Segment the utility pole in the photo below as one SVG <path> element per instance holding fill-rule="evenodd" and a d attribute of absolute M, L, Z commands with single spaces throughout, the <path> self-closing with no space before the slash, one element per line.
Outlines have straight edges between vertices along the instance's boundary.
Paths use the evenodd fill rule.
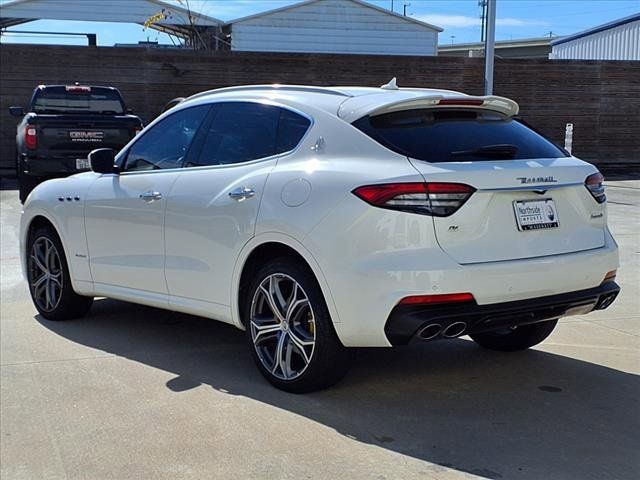
<path fill-rule="evenodd" d="M 493 95 L 493 81 L 495 38 L 496 5 L 496 0 L 487 0 L 487 21 L 486 26 L 485 49 L 485 95 Z"/>
<path fill-rule="evenodd" d="M 412 3 L 406 2 L 403 5 L 403 15 L 406 16 L 407 16 L 407 7 L 412 5 L 410 4 Z"/>
<path fill-rule="evenodd" d="M 482 44 L 485 40 L 485 24 L 486 14 L 487 0 L 478 0 L 478 6 L 482 8 L 481 15 L 481 38 L 480 40 Z"/>
<path fill-rule="evenodd" d="M 391 11 L 394 12 L 394 0 L 391 0 Z"/>

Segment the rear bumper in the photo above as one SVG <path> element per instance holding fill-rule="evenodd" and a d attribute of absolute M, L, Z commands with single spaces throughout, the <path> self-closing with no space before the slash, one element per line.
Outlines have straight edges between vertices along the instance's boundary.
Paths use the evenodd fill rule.
<path fill-rule="evenodd" d="M 88 152 L 78 152 L 77 156 L 63 157 L 29 158 L 23 158 L 22 162 L 23 174 L 31 176 L 36 176 L 40 177 L 47 176 L 64 176 L 87 171 L 87 169 L 78 170 L 76 164 L 76 159 L 86 159 Z"/>
<path fill-rule="evenodd" d="M 392 312 L 406 296 L 467 292 L 471 293 L 478 305 L 485 306 L 538 299 L 596 288 L 602 283 L 606 273 L 619 267 L 617 246 L 608 231 L 604 248 L 588 251 L 540 258 L 475 265 L 458 265 L 436 249 L 420 252 L 409 249 L 392 253 L 382 252 L 374 259 L 355 262 L 356 270 L 347 271 L 342 267 L 341 276 L 331 279 L 332 288 L 331 293 L 340 314 L 340 322 L 334 324 L 339 337 L 345 345 L 355 347 L 368 346 L 391 346 L 384 329 Z"/>
<path fill-rule="evenodd" d="M 483 305 L 478 305 L 475 301 L 461 304 L 418 306 L 396 306 L 392 311 L 385 325 L 385 334 L 392 345 L 403 345 L 415 340 L 429 340 L 492 331 L 545 321 L 571 315 L 585 314 L 595 310 L 605 309 L 612 304 L 621 288 L 611 280 L 595 288 L 530 299 Z"/>

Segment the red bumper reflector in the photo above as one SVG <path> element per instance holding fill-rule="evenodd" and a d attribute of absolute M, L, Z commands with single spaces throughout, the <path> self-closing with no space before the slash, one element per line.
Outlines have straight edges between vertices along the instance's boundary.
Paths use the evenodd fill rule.
<path fill-rule="evenodd" d="M 454 293 L 452 294 L 419 295 L 403 298 L 398 304 L 403 305 L 437 304 L 452 303 L 461 303 L 474 301 L 474 296 L 470 293 Z"/>

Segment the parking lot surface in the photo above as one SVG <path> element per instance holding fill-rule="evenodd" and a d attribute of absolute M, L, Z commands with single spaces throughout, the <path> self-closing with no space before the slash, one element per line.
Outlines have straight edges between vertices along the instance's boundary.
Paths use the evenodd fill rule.
<path fill-rule="evenodd" d="M 97 300 L 87 318 L 68 322 L 49 322 L 36 314 L 20 271 L 17 240 L 20 206 L 11 182 L 3 181 L 1 195 L 1 290 L 0 357 L 1 415 L 0 476 L 3 480 L 36 479 L 354 479 L 640 479 L 640 181 L 612 182 L 608 185 L 610 225 L 621 248 L 620 297 L 610 309 L 586 316 L 564 318 L 549 339 L 530 351 L 508 354 L 484 351 L 465 338 L 394 349 L 365 349 L 358 352 L 352 370 L 340 384 L 326 391 L 298 396 L 278 391 L 266 383 L 252 364 L 242 331 L 205 319 L 105 299 Z"/>

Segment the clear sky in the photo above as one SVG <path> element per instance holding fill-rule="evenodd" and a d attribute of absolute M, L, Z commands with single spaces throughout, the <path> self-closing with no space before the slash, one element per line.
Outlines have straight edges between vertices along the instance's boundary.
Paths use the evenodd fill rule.
<path fill-rule="evenodd" d="M 497 0 L 497 26 L 496 39 L 503 40 L 537 37 L 548 35 L 568 35 L 604 23 L 640 12 L 640 0 Z M 407 13 L 415 18 L 443 27 L 439 43 L 444 44 L 480 41 L 480 10 L 477 0 L 394 0 L 394 10 L 399 13 L 403 13 L 403 5 L 407 4 Z M 112 45 L 116 43 L 136 43 L 141 40 L 150 40 L 171 45 L 170 37 L 150 29 L 144 30 L 141 25 L 108 23 L 40 20 L 11 28 L 7 31 L 16 30 L 97 33 L 98 45 Z M 193 9 L 225 21 L 296 3 L 294 0 L 189 0 Z M 84 38 L 38 38 L 26 35 L 11 34 L 2 36 L 1 42 L 26 42 L 87 44 Z M 370 0 L 376 5 L 390 9 L 392 0 Z M 10 0 L 0 0 L 0 8 Z M 98 2 L 101 0 L 84 0 L 88 2 Z"/>

